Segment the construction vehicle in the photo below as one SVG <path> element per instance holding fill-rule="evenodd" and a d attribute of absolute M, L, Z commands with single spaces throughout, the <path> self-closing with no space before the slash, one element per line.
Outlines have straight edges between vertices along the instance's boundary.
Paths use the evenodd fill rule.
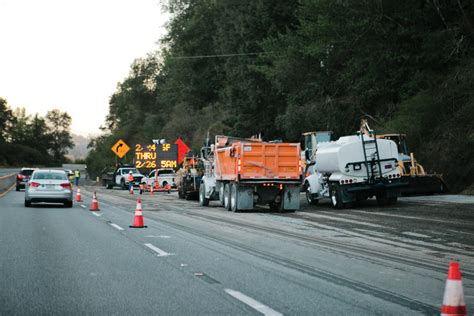
<path fill-rule="evenodd" d="M 403 187 L 401 191 L 402 195 L 421 194 L 445 193 L 448 191 L 447 186 L 441 174 L 428 174 L 425 170 L 422 165 L 417 162 L 412 152 L 409 152 L 405 134 L 383 134 L 381 135 L 377 135 L 378 138 L 390 140 L 394 141 L 397 144 L 399 153 L 399 167 L 402 177 L 402 181 L 408 183 L 408 186 Z"/>
<path fill-rule="evenodd" d="M 317 204 L 320 199 L 329 198 L 334 208 L 340 209 L 375 196 L 379 205 L 396 204 L 401 189 L 405 184 L 401 182 L 401 176 L 398 166 L 398 153 L 397 146 L 392 140 L 377 139 L 375 131 L 369 129 L 367 124 L 355 135 L 341 137 L 336 141 L 332 141 L 332 132 L 311 132 L 303 134 L 305 138 L 305 156 L 308 162 L 304 184 L 307 202 L 311 204 Z M 364 133 L 366 127 L 368 133 Z"/>
<path fill-rule="evenodd" d="M 199 199 L 199 189 L 201 181 L 204 171 L 204 167 L 202 161 L 199 157 L 192 156 L 190 157 L 184 157 L 182 169 L 181 167 L 176 174 L 176 182 L 178 193 L 179 198 L 188 200 L 195 199 Z"/>
<path fill-rule="evenodd" d="M 202 206 L 207 206 L 210 200 L 218 200 L 227 210 L 235 212 L 241 210 L 253 210 L 257 204 L 264 205 L 268 204 L 272 210 L 281 210 L 294 211 L 300 208 L 300 189 L 302 178 L 300 152 L 300 143 L 264 142 L 258 138 L 247 139 L 224 136 L 215 136 L 215 144 L 204 147 L 202 151 L 204 166 L 204 175 L 201 181 L 199 193 L 199 201 Z"/>

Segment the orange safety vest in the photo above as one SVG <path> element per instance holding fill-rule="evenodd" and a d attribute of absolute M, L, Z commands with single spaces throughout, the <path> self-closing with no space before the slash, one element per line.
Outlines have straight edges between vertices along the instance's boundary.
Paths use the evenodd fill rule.
<path fill-rule="evenodd" d="M 128 182 L 133 182 L 134 178 L 133 180 L 133 175 L 129 174 L 128 178 Z"/>

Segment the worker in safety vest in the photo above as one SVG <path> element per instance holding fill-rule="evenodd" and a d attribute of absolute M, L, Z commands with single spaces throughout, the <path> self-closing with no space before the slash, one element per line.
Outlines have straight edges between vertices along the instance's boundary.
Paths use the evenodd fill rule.
<path fill-rule="evenodd" d="M 76 186 L 79 186 L 80 172 L 77 168 L 74 173 L 75 183 Z"/>
<path fill-rule="evenodd" d="M 132 171 L 130 171 L 128 176 L 127 181 L 129 185 L 129 189 L 130 191 L 133 185 L 133 183 L 134 177 L 133 179 Z"/>

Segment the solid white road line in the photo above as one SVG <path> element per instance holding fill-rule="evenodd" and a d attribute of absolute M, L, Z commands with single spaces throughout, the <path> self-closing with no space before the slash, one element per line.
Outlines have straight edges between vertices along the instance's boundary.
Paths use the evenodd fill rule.
<path fill-rule="evenodd" d="M 123 228 L 118 225 L 114 223 L 110 223 L 110 225 L 118 230 L 125 230 Z"/>
<path fill-rule="evenodd" d="M 91 212 L 92 214 L 98 217 L 102 216 L 101 215 L 101 214 L 95 212 Z"/>
<path fill-rule="evenodd" d="M 86 206 L 85 205 L 81 205 L 82 208 L 86 208 Z"/>
<path fill-rule="evenodd" d="M 158 256 L 168 256 L 173 254 L 171 254 L 166 252 L 158 248 L 152 244 L 148 243 L 145 243 L 144 245 L 149 248 L 158 253 Z"/>
<path fill-rule="evenodd" d="M 225 289 L 225 292 L 242 302 L 256 310 L 264 315 L 275 316 L 279 316 L 284 315 L 259 302 L 250 297 L 249 297 L 238 291 L 237 291 L 230 289 Z"/>

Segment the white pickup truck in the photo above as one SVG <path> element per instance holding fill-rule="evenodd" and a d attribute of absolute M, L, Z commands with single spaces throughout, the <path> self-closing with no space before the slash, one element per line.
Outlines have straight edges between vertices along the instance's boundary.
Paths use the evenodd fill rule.
<path fill-rule="evenodd" d="M 128 177 L 131 170 L 134 181 L 133 179 L 133 186 L 139 186 L 145 176 L 139 172 L 136 168 L 132 167 L 120 167 L 113 172 L 102 177 L 102 181 L 104 185 L 107 189 L 111 189 L 115 186 L 118 186 L 123 189 L 128 189 Z"/>
<path fill-rule="evenodd" d="M 149 175 L 145 177 L 143 177 L 141 183 L 145 184 L 149 186 L 155 186 L 155 182 L 157 182 L 159 188 L 164 188 L 167 184 L 171 184 L 171 188 L 176 188 L 176 182 L 175 184 L 176 175 L 175 171 L 172 169 L 156 169 L 151 171 Z"/>

